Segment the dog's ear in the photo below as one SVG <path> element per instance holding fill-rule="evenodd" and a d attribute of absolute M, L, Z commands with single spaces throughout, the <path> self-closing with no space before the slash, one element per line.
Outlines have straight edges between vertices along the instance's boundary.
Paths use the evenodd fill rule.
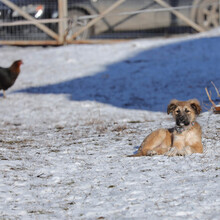
<path fill-rule="evenodd" d="M 171 101 L 167 108 L 167 114 L 169 114 L 173 112 L 176 108 L 177 107 L 177 103 L 178 101 L 174 99 L 175 100 L 171 100 Z"/>
<path fill-rule="evenodd" d="M 190 105 L 195 112 L 197 116 L 198 115 L 199 115 L 202 110 L 200 104 L 200 102 L 196 99 L 191 99 L 193 100 L 189 100 L 190 104 Z"/>

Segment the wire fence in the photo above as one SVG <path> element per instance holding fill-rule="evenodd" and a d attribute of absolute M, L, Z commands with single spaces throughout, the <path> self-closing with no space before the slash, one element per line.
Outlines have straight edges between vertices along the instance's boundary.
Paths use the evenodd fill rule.
<path fill-rule="evenodd" d="M 50 41 L 55 41 L 56 43 L 60 40 L 61 43 L 74 40 L 95 39 L 128 39 L 132 38 L 161 37 L 172 36 L 178 34 L 190 34 L 200 32 L 218 27 L 220 23 L 220 13 L 219 8 L 220 4 L 220 0 L 136 0 L 125 0 L 111 11 L 104 16 L 100 17 L 106 10 L 117 2 L 116 0 L 93 0 L 89 1 L 71 0 L 5 0 L 0 0 L 0 43 L 9 42 L 15 42 L 22 41 L 28 43 L 30 41 L 39 41 L 46 44 Z M 84 31 L 73 38 L 73 35 L 81 29 L 88 26 Z M 97 22 L 90 26 L 87 24 L 97 18 Z M 62 9 L 63 13 L 59 13 Z"/>

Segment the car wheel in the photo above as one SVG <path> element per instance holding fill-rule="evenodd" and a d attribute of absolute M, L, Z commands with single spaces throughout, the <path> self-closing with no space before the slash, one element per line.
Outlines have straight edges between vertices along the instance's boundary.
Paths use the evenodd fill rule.
<path fill-rule="evenodd" d="M 219 25 L 219 18 L 220 20 L 219 13 L 219 0 L 204 0 L 198 5 L 199 7 L 197 13 L 197 23 L 201 26 L 206 30 L 208 30 L 212 28 L 220 26 Z"/>
<path fill-rule="evenodd" d="M 74 9 L 72 9 L 68 11 L 68 16 L 69 20 L 68 21 L 68 28 L 67 39 L 70 39 L 72 35 L 78 31 L 84 26 L 86 26 L 89 21 L 89 19 L 79 19 L 80 17 L 88 15 L 86 13 L 80 10 Z M 90 38 L 92 34 L 93 30 L 92 26 L 91 28 L 86 29 L 85 31 L 76 38 L 76 40 L 81 40 Z"/>

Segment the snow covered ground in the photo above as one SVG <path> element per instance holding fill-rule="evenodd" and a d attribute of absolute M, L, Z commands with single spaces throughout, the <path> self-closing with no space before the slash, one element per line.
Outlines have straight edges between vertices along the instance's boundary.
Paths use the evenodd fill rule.
<path fill-rule="evenodd" d="M 0 47 L 0 66 L 8 66 L 15 59 L 23 59 L 22 71 L 14 86 L 8 90 L 6 99 L 0 98 L 0 219 L 196 219 L 205 220 L 207 219 L 220 219 L 220 148 L 219 139 L 220 121 L 219 116 L 207 111 L 210 107 L 204 88 L 208 87 L 212 92 L 212 99 L 218 102 L 211 80 L 220 88 L 220 43 L 219 30 L 205 34 L 175 39 L 140 40 L 111 45 L 72 45 L 60 47 Z M 174 98 L 186 100 L 192 98 L 200 100 L 204 111 L 198 119 L 203 129 L 203 142 L 205 151 L 203 155 L 196 154 L 185 157 L 170 157 L 162 156 L 130 158 L 124 156 L 134 153 L 146 135 L 160 127 L 168 128 L 174 125 L 172 118 L 165 113 L 169 101 Z"/>

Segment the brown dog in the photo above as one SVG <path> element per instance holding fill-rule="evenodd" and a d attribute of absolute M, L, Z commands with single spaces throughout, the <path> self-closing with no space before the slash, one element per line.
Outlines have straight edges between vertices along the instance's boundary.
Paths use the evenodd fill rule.
<path fill-rule="evenodd" d="M 142 156 L 163 155 L 162 154 L 169 156 L 183 155 L 190 155 L 193 153 L 203 153 L 203 148 L 202 144 L 201 135 L 202 134 L 200 125 L 196 121 L 196 116 L 200 114 L 201 110 L 199 101 L 195 99 L 190 99 L 192 100 L 184 101 L 172 100 L 168 106 L 167 111 L 168 114 L 172 113 L 173 117 L 176 122 L 176 127 L 169 129 L 159 129 L 153 132 L 145 138 L 138 150 L 136 155 L 129 155 L 133 157 Z"/>

